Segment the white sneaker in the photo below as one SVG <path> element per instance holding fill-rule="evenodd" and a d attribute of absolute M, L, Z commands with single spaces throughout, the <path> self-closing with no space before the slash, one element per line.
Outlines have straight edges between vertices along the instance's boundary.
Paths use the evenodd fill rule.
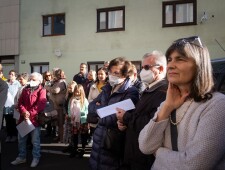
<path fill-rule="evenodd" d="M 16 160 L 12 161 L 11 163 L 12 165 L 16 165 L 21 164 L 26 162 L 26 159 L 24 158 L 17 157 Z"/>
<path fill-rule="evenodd" d="M 39 161 L 39 159 L 37 158 L 33 158 L 32 162 L 30 167 L 36 167 L 38 165 Z"/>

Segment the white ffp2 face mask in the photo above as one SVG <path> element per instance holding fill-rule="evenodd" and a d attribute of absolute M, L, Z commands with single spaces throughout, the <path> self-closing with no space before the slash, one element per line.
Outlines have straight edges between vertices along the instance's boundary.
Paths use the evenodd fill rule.
<path fill-rule="evenodd" d="M 142 69 L 140 73 L 140 75 L 141 81 L 147 84 L 149 84 L 153 82 L 154 80 L 154 76 L 153 78 L 154 74 L 151 70 L 148 70 Z"/>
<path fill-rule="evenodd" d="M 35 87 L 39 85 L 39 81 L 35 81 L 31 80 L 30 83 L 30 87 Z"/>
<path fill-rule="evenodd" d="M 114 86 L 119 84 L 123 82 L 124 80 L 124 78 L 116 77 L 118 76 L 109 75 L 109 82 L 112 87 L 114 87 Z"/>

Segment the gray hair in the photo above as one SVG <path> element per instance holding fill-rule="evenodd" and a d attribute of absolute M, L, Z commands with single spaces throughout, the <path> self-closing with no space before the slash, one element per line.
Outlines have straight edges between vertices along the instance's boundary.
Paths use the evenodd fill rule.
<path fill-rule="evenodd" d="M 161 65 L 159 66 L 163 66 L 163 72 L 164 76 L 166 76 L 166 72 L 167 62 L 166 57 L 162 52 L 155 50 L 150 53 L 146 53 L 143 57 L 143 60 L 151 56 L 152 57 L 154 57 L 155 61 L 155 63 Z"/>
<path fill-rule="evenodd" d="M 96 75 L 96 71 L 92 70 L 91 70 L 87 73 L 91 73 L 94 81 L 96 81 L 97 76 Z"/>
<path fill-rule="evenodd" d="M 43 78 L 41 74 L 37 72 L 33 72 L 32 74 L 31 72 L 30 78 L 33 77 L 37 78 L 37 79 L 40 83 L 41 84 L 43 80 Z"/>

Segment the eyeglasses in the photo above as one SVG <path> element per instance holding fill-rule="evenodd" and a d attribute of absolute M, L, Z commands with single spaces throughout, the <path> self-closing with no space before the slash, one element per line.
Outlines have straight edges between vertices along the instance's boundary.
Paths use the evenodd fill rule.
<path fill-rule="evenodd" d="M 157 66 L 161 66 L 159 64 L 155 64 L 153 65 L 146 65 L 142 66 L 142 69 L 148 70 L 153 67 Z"/>
<path fill-rule="evenodd" d="M 111 75 L 119 77 L 120 75 L 120 73 L 119 72 L 115 72 L 111 73 L 113 72 L 108 72 L 109 75 Z"/>
<path fill-rule="evenodd" d="M 176 46 L 184 45 L 188 43 L 193 44 L 199 47 L 203 48 L 203 46 L 199 36 L 190 36 L 192 37 L 182 38 L 175 41 L 174 40 L 174 44 L 178 45 Z"/>

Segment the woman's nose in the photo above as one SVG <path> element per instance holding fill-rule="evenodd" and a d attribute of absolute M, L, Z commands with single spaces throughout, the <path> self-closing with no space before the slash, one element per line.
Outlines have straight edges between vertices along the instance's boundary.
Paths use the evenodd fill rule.
<path fill-rule="evenodd" d="M 167 63 L 167 69 L 174 69 L 176 66 L 174 61 L 172 59 L 171 61 Z"/>

